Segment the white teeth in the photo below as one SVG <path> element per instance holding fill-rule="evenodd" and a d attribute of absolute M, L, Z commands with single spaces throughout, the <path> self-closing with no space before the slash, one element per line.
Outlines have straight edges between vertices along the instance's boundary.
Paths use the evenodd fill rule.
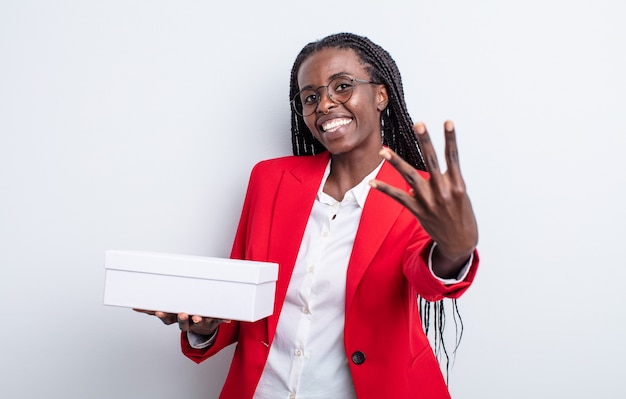
<path fill-rule="evenodd" d="M 335 130 L 340 127 L 349 124 L 352 120 L 348 118 L 343 118 L 339 119 L 334 119 L 324 123 L 321 128 L 326 132 L 333 130 Z"/>

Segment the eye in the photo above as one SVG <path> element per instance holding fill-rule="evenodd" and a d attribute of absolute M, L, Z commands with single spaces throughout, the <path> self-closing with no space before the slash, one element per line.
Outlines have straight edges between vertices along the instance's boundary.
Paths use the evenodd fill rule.
<path fill-rule="evenodd" d="M 338 82 L 334 87 L 334 91 L 337 93 L 348 91 L 352 88 L 352 84 L 351 81 L 341 80 L 343 81 Z"/>
<path fill-rule="evenodd" d="M 301 100 L 304 106 L 305 105 L 310 105 L 317 104 L 318 102 L 318 95 L 313 91 L 308 91 L 301 93 Z"/>

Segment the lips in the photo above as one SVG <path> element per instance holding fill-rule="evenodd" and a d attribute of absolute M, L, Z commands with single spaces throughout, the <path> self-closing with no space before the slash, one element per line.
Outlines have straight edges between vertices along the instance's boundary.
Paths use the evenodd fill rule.
<path fill-rule="evenodd" d="M 322 132 L 326 133 L 335 131 L 341 127 L 349 124 L 353 121 L 352 120 L 351 118 L 335 118 L 324 122 L 320 125 Z"/>

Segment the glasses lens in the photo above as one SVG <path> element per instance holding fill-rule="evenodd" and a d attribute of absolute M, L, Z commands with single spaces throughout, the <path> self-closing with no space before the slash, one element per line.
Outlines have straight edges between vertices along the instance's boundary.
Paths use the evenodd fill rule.
<path fill-rule="evenodd" d="M 328 93 L 331 99 L 335 102 L 343 104 L 349 100 L 352 94 L 353 90 L 353 79 L 346 77 L 339 77 L 334 79 L 329 83 L 328 88 Z"/>
<path fill-rule="evenodd" d="M 315 112 L 318 102 L 317 94 L 314 90 L 310 89 L 304 89 L 296 94 L 292 100 L 291 103 L 296 113 L 302 116 L 308 116 Z"/>
<path fill-rule="evenodd" d="M 297 103 L 300 105 L 301 115 L 308 116 L 312 114 L 315 110 L 319 101 L 319 96 L 316 90 L 310 89 L 305 89 L 299 92 L 297 98 Z"/>

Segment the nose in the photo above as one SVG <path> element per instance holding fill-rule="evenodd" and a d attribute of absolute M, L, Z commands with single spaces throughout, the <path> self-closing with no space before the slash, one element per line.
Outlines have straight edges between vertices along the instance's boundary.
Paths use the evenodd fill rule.
<path fill-rule="evenodd" d="M 317 112 L 320 112 L 327 115 L 330 109 L 335 107 L 336 103 L 333 99 L 331 95 L 328 90 L 328 87 L 326 87 L 325 94 L 322 94 L 320 89 L 318 89 L 319 97 L 319 102 L 317 106 Z"/>

